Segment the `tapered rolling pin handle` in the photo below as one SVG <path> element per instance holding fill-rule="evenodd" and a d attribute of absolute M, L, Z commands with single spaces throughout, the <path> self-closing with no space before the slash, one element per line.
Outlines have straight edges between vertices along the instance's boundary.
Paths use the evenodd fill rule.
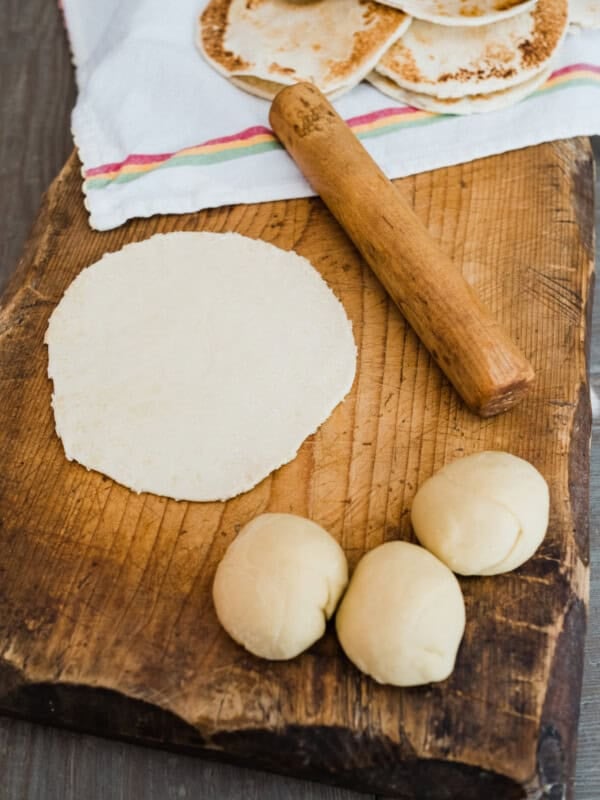
<path fill-rule="evenodd" d="M 491 416 L 507 409 L 520 400 L 533 380 L 534 372 L 528 361 L 486 309 L 450 259 L 434 242 L 401 193 L 381 171 L 349 128 L 318 89 L 311 84 L 303 83 L 285 88 L 276 95 L 270 111 L 270 123 L 274 131 L 313 187 L 348 234 L 407 320 L 467 405 L 481 416 Z"/>

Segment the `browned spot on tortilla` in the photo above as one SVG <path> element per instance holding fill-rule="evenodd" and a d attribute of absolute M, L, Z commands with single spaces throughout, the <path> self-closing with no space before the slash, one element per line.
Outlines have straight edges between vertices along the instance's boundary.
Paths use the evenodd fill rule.
<path fill-rule="evenodd" d="M 295 75 L 295 69 L 289 67 L 285 67 L 273 61 L 269 66 L 269 74 L 277 74 L 286 76 Z"/>
<path fill-rule="evenodd" d="M 487 80 L 491 78 L 504 79 L 508 79 L 516 74 L 516 69 L 513 67 L 503 67 L 493 64 L 485 64 L 485 63 L 476 68 L 462 68 L 453 73 L 445 73 L 439 76 L 438 83 L 445 83 L 451 81 L 456 81 L 462 83 L 468 83 L 472 81 L 480 81 Z"/>
<path fill-rule="evenodd" d="M 432 96 L 435 101 L 439 103 L 444 105 L 451 106 L 467 98 L 473 97 L 469 95 L 466 95 L 465 98 L 441 98 Z"/>
<path fill-rule="evenodd" d="M 484 58 L 489 62 L 498 62 L 506 64 L 510 63 L 514 57 L 514 51 L 505 45 L 490 43 L 486 47 L 484 51 Z"/>
<path fill-rule="evenodd" d="M 406 18 L 405 14 L 400 10 L 380 4 L 371 0 L 359 0 L 364 7 L 363 18 L 366 28 L 353 34 L 353 49 L 347 59 L 339 61 L 330 61 L 328 65 L 329 69 L 325 78 L 326 82 L 333 79 L 350 78 L 356 71 L 357 67 L 361 65 L 383 45 L 396 31 Z"/>
<path fill-rule="evenodd" d="M 482 16 L 485 12 L 485 10 L 476 5 L 470 5 L 466 6 L 462 6 L 460 10 L 460 16 L 467 17 L 475 17 Z"/>
<path fill-rule="evenodd" d="M 376 3 L 370 2 L 367 0 L 361 0 L 361 4 L 366 6 L 363 15 L 363 19 L 367 25 L 368 25 L 374 22 L 377 14 L 380 9 L 378 8 Z"/>
<path fill-rule="evenodd" d="M 404 45 L 399 41 L 387 52 L 381 62 L 392 72 L 400 76 L 404 79 L 415 83 L 420 82 L 430 82 L 419 70 L 411 50 Z"/>
<path fill-rule="evenodd" d="M 233 0 L 211 0 L 200 18 L 200 24 L 202 45 L 208 57 L 231 72 L 251 67 L 252 65 L 231 51 L 224 48 L 224 44 L 228 23 L 228 12 Z"/>
<path fill-rule="evenodd" d="M 497 11 L 503 11 L 508 10 L 518 5 L 522 4 L 526 0 L 497 0 L 494 4 L 494 9 Z"/>
<path fill-rule="evenodd" d="M 532 13 L 534 24 L 533 30 L 530 38 L 519 44 L 522 65 L 527 68 L 535 68 L 543 64 L 554 52 L 561 38 L 567 24 L 568 8 L 566 0 L 539 0 Z"/>

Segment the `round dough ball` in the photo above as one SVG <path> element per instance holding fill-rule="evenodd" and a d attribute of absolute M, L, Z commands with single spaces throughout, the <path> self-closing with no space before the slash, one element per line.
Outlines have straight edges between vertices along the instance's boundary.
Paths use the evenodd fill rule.
<path fill-rule="evenodd" d="M 457 651 L 464 632 L 465 622 L 464 600 L 457 579 L 447 567 L 423 548 L 406 542 L 395 541 L 383 544 L 366 554 L 357 566 L 336 617 L 337 634 L 347 656 L 362 671 L 373 677 L 377 682 L 399 686 L 414 686 L 446 679 L 453 670 Z"/>
<path fill-rule="evenodd" d="M 332 615 L 348 580 L 347 562 L 343 550 L 330 534 L 314 522 L 291 514 L 269 513 L 259 516 L 244 526 L 225 554 L 217 569 L 213 586 L 213 599 L 219 621 L 233 639 L 255 655 L 272 660 L 290 659 L 305 650 L 323 635 L 327 621 Z"/>
<path fill-rule="evenodd" d="M 411 514 L 414 531 L 419 541 L 455 572 L 464 575 L 494 575 L 515 569 L 530 558 L 543 540 L 548 525 L 549 509 L 549 491 L 545 479 L 529 462 L 508 453 L 497 451 L 486 451 L 462 458 L 444 467 L 421 486 L 414 499 Z"/>

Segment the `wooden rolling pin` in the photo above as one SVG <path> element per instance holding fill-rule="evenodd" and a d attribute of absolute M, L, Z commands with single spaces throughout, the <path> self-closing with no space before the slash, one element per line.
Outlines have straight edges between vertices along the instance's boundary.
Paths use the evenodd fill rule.
<path fill-rule="evenodd" d="M 523 397 L 535 377 L 531 365 L 483 305 L 451 260 L 432 239 L 401 193 L 381 171 L 349 128 L 318 89 L 311 84 L 301 83 L 281 90 L 275 98 L 270 111 L 270 125 L 313 187 L 348 234 L 407 320 L 467 405 L 481 416 L 488 417 L 508 409 Z"/>

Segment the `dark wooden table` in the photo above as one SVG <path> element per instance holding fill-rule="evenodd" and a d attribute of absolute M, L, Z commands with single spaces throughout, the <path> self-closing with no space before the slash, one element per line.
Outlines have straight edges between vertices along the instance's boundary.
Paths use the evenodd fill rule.
<path fill-rule="evenodd" d="M 53 729 L 0 717 L 0 800 L 123 800 L 135 796 L 148 800 L 178 800 L 182 798 L 230 800 L 296 800 L 352 800 L 367 796 L 271 775 Z M 69 120 L 76 93 L 66 41 L 56 4 L 45 0 L 0 0 L 0 90 L 0 289 L 14 268 L 42 195 L 72 149 Z M 592 584 L 579 739 L 576 800 L 598 800 L 600 796 L 600 542 L 600 420 L 595 421 L 591 477 L 591 512 Z M 597 285 L 591 360 L 592 384 L 600 395 L 600 280 Z M 597 163 L 600 159 L 600 139 L 594 142 Z M 600 230 L 600 204 L 596 212 L 596 230 Z"/>

